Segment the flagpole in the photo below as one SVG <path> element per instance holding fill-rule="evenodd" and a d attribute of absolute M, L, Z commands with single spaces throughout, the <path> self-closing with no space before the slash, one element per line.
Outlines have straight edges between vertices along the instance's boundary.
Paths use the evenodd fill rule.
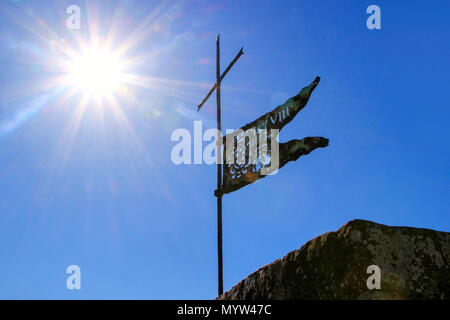
<path fill-rule="evenodd" d="M 216 90 L 217 106 L 217 128 L 220 134 L 217 141 L 218 145 L 217 152 L 217 188 L 214 193 L 217 198 L 217 233 L 218 267 L 218 292 L 219 296 L 223 294 L 223 272 L 222 227 L 222 199 L 223 195 L 222 188 L 222 172 L 223 167 L 222 162 L 223 158 L 222 154 L 223 138 L 221 127 L 221 99 L 220 95 L 221 91 L 221 82 L 243 53 L 243 48 L 241 48 L 239 52 L 221 76 L 220 71 L 220 34 L 219 34 L 216 41 L 216 82 L 201 103 L 196 107 L 198 112 L 215 90 Z"/>
<path fill-rule="evenodd" d="M 223 263 L 222 240 L 222 163 L 222 143 L 219 143 L 217 150 L 217 195 L 217 225 L 218 231 L 217 235 L 218 249 L 218 294 L 219 296 L 223 294 Z M 216 81 L 217 89 L 216 87 L 217 109 L 217 126 L 219 136 L 218 141 L 222 142 L 221 123 L 221 85 L 220 62 L 220 33 L 217 38 L 216 45 Z"/>

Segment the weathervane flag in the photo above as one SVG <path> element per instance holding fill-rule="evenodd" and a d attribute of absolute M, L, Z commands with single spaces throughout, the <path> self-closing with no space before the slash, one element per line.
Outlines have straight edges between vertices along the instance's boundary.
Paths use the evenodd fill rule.
<path fill-rule="evenodd" d="M 268 175 L 272 174 L 289 162 L 297 160 L 300 156 L 308 154 L 315 149 L 328 146 L 328 139 L 320 137 L 308 137 L 301 140 L 294 139 L 284 143 L 278 143 L 277 139 L 280 130 L 287 124 L 306 106 L 312 93 L 321 79 L 317 76 L 314 81 L 308 86 L 304 87 L 296 96 L 290 98 L 283 104 L 252 122 L 225 136 L 223 142 L 225 146 L 224 159 L 222 193 L 231 193 Z M 235 159 L 240 157 L 241 161 Z"/>

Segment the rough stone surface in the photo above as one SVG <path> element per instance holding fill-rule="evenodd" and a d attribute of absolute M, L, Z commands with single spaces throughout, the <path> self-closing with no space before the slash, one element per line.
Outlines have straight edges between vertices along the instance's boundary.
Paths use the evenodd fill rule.
<path fill-rule="evenodd" d="M 344 225 L 337 231 L 324 234 L 308 242 L 299 249 L 291 252 L 284 257 L 259 269 L 218 298 L 226 300 L 311 299 L 450 299 L 450 233 L 407 227 L 392 227 L 362 220 L 353 220 Z M 369 265 L 378 265 L 381 270 L 381 289 L 368 290 L 367 279 L 372 275 L 366 271 Z"/>

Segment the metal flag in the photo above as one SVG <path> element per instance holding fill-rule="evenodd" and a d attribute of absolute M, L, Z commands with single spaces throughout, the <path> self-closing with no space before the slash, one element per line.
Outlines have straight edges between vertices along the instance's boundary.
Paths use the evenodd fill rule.
<path fill-rule="evenodd" d="M 288 123 L 306 106 L 312 93 L 320 81 L 320 77 L 316 77 L 316 79 L 308 86 L 304 88 L 295 96 L 290 98 L 283 104 L 252 122 L 231 133 L 229 133 L 224 137 L 223 142 L 225 146 L 224 151 L 224 159 L 222 193 L 225 194 L 235 191 L 268 175 L 276 173 L 277 170 L 289 162 L 297 160 L 300 156 L 308 154 L 317 148 L 322 148 L 328 146 L 328 139 L 321 137 L 308 137 L 301 140 L 293 139 L 284 144 L 277 141 L 279 131 Z"/>

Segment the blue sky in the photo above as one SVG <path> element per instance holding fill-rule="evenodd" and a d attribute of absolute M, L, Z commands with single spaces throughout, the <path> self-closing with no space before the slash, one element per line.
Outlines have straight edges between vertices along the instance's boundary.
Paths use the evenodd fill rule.
<path fill-rule="evenodd" d="M 205 129 L 215 127 L 214 97 L 198 114 L 195 109 L 215 80 L 215 37 L 222 34 L 222 67 L 226 67 L 243 45 L 245 53 L 223 82 L 222 121 L 224 128 L 238 128 L 283 102 L 319 75 L 322 79 L 306 108 L 281 132 L 280 141 L 309 136 L 329 137 L 330 145 L 283 167 L 278 173 L 224 197 L 224 286 L 226 291 L 249 274 L 321 234 L 336 229 L 351 219 L 366 219 L 385 224 L 450 230 L 449 94 L 449 1 L 315 1 L 75 1 L 2 0 L 0 10 L 0 264 L 0 299 L 214 299 L 217 289 L 215 166 L 172 164 L 170 134 L 177 128 L 193 129 L 193 120 L 202 120 Z M 88 100 L 80 113 L 83 95 L 57 83 L 61 71 L 56 64 L 62 56 L 60 45 L 77 49 L 76 39 L 86 41 L 93 36 L 103 39 L 112 34 L 112 49 L 118 49 L 129 43 L 124 57 L 138 61 L 127 70 L 140 80 L 126 86 L 126 94 L 116 95 L 113 101 Z M 72 264 L 81 266 L 82 290 L 67 290 L 65 269 Z M 373 3 L 381 7 L 381 30 L 366 29 L 366 8 Z M 66 29 L 66 8 L 72 4 L 81 6 L 81 30 Z"/>

